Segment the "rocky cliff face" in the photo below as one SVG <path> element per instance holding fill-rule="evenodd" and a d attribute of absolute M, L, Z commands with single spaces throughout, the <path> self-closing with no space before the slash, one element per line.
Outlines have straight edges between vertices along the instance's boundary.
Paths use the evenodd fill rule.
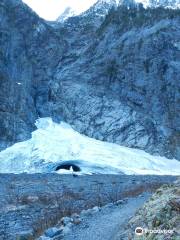
<path fill-rule="evenodd" d="M 110 13 L 102 24 L 95 32 L 91 29 L 89 36 L 83 34 L 80 25 L 78 28 L 85 44 L 81 44 L 80 51 L 78 51 L 76 33 L 68 43 L 69 45 L 67 53 L 57 67 L 57 71 L 54 75 L 54 81 L 59 84 L 55 91 L 52 92 L 55 113 L 63 117 L 68 122 L 75 126 L 78 130 L 92 137 L 129 146 L 148 150 L 152 153 L 159 153 L 171 157 L 179 155 L 178 115 L 179 109 L 178 105 L 179 95 L 179 45 L 180 30 L 178 26 L 178 16 L 173 19 L 164 19 L 170 15 L 171 10 L 144 10 L 140 11 L 134 10 L 131 11 L 121 7 L 118 10 Z"/>
<path fill-rule="evenodd" d="M 170 157 L 180 158 L 179 115 L 178 117 L 180 97 L 179 91 L 180 67 L 180 22 L 178 10 L 162 9 L 143 9 L 141 5 L 130 9 L 122 6 L 115 10 L 111 10 L 105 19 L 91 8 L 86 14 L 71 18 L 62 24 L 48 24 L 34 13 L 25 5 L 21 1 L 3 0 L 0 5 L 1 35 L 0 43 L 1 47 L 0 68 L 1 83 L 0 100 L 0 125 L 1 147 L 28 138 L 30 133 L 34 126 L 33 123 L 36 117 L 52 116 L 56 121 L 62 119 L 73 125 L 79 131 L 91 137 L 145 150 L 151 153 L 156 153 Z"/>
<path fill-rule="evenodd" d="M 27 56 L 27 44 L 24 38 L 24 34 L 32 33 L 32 29 L 33 21 L 38 21 L 38 16 L 35 17 L 33 13 L 18 1 L 1 1 L 0 6 L 0 132 L 1 146 L 3 147 L 9 144 L 30 136 L 30 132 L 33 127 L 33 122 L 36 117 L 36 113 L 33 96 L 33 90 L 32 86 L 33 78 L 33 67 Z M 20 10 L 18 13 L 14 14 L 16 10 Z M 22 29 L 19 28 L 20 25 Z"/>
<path fill-rule="evenodd" d="M 149 5 L 152 7 L 162 7 L 176 9 L 176 8 L 180 8 L 180 4 L 179 0 L 149 0 Z"/>
<path fill-rule="evenodd" d="M 0 2 L 0 148 L 3 148 L 15 142 L 28 138 L 34 126 L 34 122 L 44 109 L 46 109 L 46 105 L 41 103 L 48 98 L 48 83 L 52 74 L 51 70 L 57 62 L 56 57 L 53 57 L 56 51 L 57 56 L 62 54 L 59 52 L 61 41 L 56 34 L 48 27 L 46 23 L 42 20 L 29 8 L 19 0 L 6 0 Z M 48 113 L 48 110 L 44 110 Z"/>

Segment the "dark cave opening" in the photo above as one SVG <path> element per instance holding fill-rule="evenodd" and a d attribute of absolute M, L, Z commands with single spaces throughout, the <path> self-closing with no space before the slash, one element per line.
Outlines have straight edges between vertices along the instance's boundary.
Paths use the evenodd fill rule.
<path fill-rule="evenodd" d="M 80 167 L 76 165 L 73 163 L 63 163 L 59 165 L 58 165 L 55 170 L 56 171 L 60 170 L 61 169 L 70 170 L 71 166 L 73 170 L 75 172 L 80 172 L 81 171 Z"/>

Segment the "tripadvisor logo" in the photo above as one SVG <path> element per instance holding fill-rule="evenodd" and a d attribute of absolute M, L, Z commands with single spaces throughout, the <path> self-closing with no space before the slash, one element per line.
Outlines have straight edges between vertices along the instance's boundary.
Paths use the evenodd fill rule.
<path fill-rule="evenodd" d="M 143 229 L 144 228 L 138 227 L 135 229 L 135 234 L 139 236 L 142 236 L 144 232 Z"/>
<path fill-rule="evenodd" d="M 174 229 L 168 229 L 170 230 L 164 229 L 145 229 L 147 228 L 143 229 L 142 227 L 137 227 L 135 230 L 135 234 L 138 236 L 142 236 L 142 235 L 147 233 L 154 234 L 174 234 L 172 233 L 176 230 Z"/>

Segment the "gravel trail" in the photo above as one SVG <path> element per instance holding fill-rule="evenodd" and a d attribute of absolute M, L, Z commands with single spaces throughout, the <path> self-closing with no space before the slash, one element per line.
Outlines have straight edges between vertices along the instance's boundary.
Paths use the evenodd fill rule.
<path fill-rule="evenodd" d="M 107 175 L 91 175 L 75 177 L 70 175 L 48 174 L 0 174 L 0 240 L 13 240 L 22 238 L 28 234 L 30 239 L 35 239 L 43 234 L 45 230 L 56 225 L 63 216 L 68 216 L 74 213 L 79 213 L 85 209 L 90 209 L 96 206 L 103 206 L 111 202 L 114 202 L 120 199 L 135 197 L 145 192 L 152 192 L 163 184 L 171 183 L 176 180 L 176 177 L 168 176 L 151 176 Z M 134 200 L 130 200 L 129 205 L 123 205 L 123 209 L 117 208 L 102 210 L 105 213 L 97 212 L 97 222 L 99 218 L 99 223 L 96 223 L 94 219 L 86 219 L 78 226 L 81 230 L 73 230 L 73 236 L 69 235 L 69 239 L 89 240 L 83 234 L 89 234 L 91 240 L 107 239 L 108 235 L 105 231 L 106 227 L 110 237 L 123 223 L 127 222 L 127 218 L 132 215 L 144 199 L 138 197 Z M 83 229 L 83 224 L 90 226 Z"/>
<path fill-rule="evenodd" d="M 118 231 L 118 240 L 124 239 L 124 228 L 130 218 L 131 217 L 135 214 L 136 210 L 142 206 L 145 201 L 149 198 L 150 194 L 144 193 L 144 194 L 134 198 L 129 199 L 126 203 L 119 206 L 115 206 L 115 205 L 108 207 L 102 208 L 102 210 L 89 216 L 84 217 L 79 225 L 74 225 L 71 229 L 71 231 L 66 234 L 64 238 L 64 240 L 100 240 L 117 240 L 116 236 Z"/>

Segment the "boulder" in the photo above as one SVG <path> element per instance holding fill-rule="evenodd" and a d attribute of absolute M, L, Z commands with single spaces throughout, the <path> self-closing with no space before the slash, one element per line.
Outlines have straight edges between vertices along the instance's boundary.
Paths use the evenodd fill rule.
<path fill-rule="evenodd" d="M 54 228 L 50 228 L 45 231 L 45 236 L 51 238 L 61 235 L 63 230 L 59 228 L 53 227 Z"/>

